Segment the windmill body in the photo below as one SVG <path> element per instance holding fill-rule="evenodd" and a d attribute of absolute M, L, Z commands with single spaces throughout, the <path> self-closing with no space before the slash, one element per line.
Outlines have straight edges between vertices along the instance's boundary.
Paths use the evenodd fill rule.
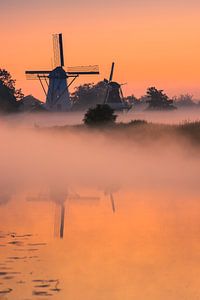
<path fill-rule="evenodd" d="M 50 72 L 49 77 L 49 84 L 45 107 L 49 110 L 52 111 L 68 111 L 71 109 L 71 105 L 68 88 L 67 83 L 67 77 L 66 73 L 62 67 L 58 67 L 56 68 Z"/>
<path fill-rule="evenodd" d="M 99 74 L 99 68 L 97 65 L 91 66 L 83 66 L 67 68 L 67 70 L 64 70 L 64 59 L 63 44 L 62 33 L 58 34 L 54 34 L 53 37 L 54 61 L 55 68 L 50 71 L 45 70 L 39 71 L 40 70 L 34 71 L 26 71 L 25 73 L 28 79 L 32 79 L 39 80 L 43 90 L 46 96 L 46 103 L 44 104 L 45 108 L 49 111 L 59 111 L 61 112 L 70 111 L 71 107 L 70 97 L 69 92 L 69 88 L 71 84 L 75 81 L 75 79 L 81 75 L 95 75 Z"/>
<path fill-rule="evenodd" d="M 113 104 L 113 103 L 117 104 L 121 104 L 123 103 L 122 100 L 122 96 L 120 95 L 120 91 L 121 85 L 116 82 L 112 82 L 114 81 L 110 82 L 109 83 L 109 92 L 107 100 L 107 104 Z"/>
<path fill-rule="evenodd" d="M 113 63 L 112 63 L 110 76 L 108 81 L 106 81 L 107 85 L 107 90 L 105 99 L 104 103 L 109 105 L 112 109 L 120 111 L 126 110 L 128 111 L 131 107 L 129 104 L 124 101 L 124 99 L 122 89 L 120 84 L 114 81 L 113 82 L 114 68 L 115 64 Z"/>

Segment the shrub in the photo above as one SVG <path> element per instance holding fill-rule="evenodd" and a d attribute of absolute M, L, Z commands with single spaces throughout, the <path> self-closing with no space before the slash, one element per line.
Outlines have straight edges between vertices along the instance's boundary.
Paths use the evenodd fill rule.
<path fill-rule="evenodd" d="M 90 108 L 86 113 L 83 120 L 86 125 L 91 126 L 98 126 L 103 125 L 114 124 L 116 120 L 117 116 L 114 113 L 114 111 L 109 105 L 105 104 L 99 104 L 94 108 Z"/>

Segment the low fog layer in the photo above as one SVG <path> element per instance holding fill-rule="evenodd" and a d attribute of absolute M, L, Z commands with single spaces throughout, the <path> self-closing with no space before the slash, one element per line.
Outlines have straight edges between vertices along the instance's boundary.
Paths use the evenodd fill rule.
<path fill-rule="evenodd" d="M 60 114 L 52 113 L 48 113 L 44 114 L 40 113 L 26 113 L 16 114 L 14 118 L 12 115 L 1 117 L 0 122 L 10 127 L 23 127 L 30 128 L 36 125 L 45 127 L 58 125 L 58 126 L 79 124 L 83 123 L 84 112 L 71 112 L 69 113 L 58 113 Z M 149 122 L 157 123 L 172 124 L 177 124 L 182 123 L 186 121 L 200 121 L 200 108 L 191 108 L 189 109 L 179 109 L 171 111 L 161 111 L 157 112 L 145 111 L 141 111 L 133 109 L 127 113 L 117 112 L 117 122 L 129 122 L 136 119 L 145 120 Z"/>
<path fill-rule="evenodd" d="M 115 189 L 115 187 L 147 190 L 150 189 L 156 190 L 163 189 L 178 190 L 191 193 L 198 193 L 199 185 L 199 170 L 200 164 L 199 149 L 191 145 L 187 141 L 176 139 L 176 137 L 169 138 L 169 136 L 155 143 L 140 143 L 135 141 L 134 136 L 126 138 L 126 128 L 123 137 L 121 133 L 112 136 L 112 134 L 94 130 L 74 130 L 69 128 L 64 130 L 45 130 L 31 127 L 28 121 L 26 125 L 25 119 L 22 120 L 21 126 L 16 126 L 20 120 L 13 118 L 11 123 L 4 119 L 0 120 L 0 135 L 1 139 L 0 162 L 0 183 L 1 191 L 13 193 L 33 187 L 44 186 L 51 188 L 57 187 L 62 188 L 69 186 L 91 186 L 103 189 Z M 59 116 L 53 115 L 49 120 L 49 124 Z M 61 119 L 65 118 L 64 114 Z"/>

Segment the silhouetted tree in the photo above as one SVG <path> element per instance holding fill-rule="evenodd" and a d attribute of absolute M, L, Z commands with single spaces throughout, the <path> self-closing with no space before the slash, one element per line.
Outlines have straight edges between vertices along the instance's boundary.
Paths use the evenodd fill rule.
<path fill-rule="evenodd" d="M 149 105 L 150 106 L 146 109 L 155 110 L 172 110 L 177 108 L 173 105 L 173 100 L 169 99 L 169 97 L 162 91 L 164 90 L 158 90 L 154 87 L 151 87 L 147 89 L 147 102 Z"/>
<path fill-rule="evenodd" d="M 0 81 L 9 89 L 12 94 L 16 99 L 17 100 L 21 100 L 24 96 L 24 94 L 23 94 L 21 89 L 16 89 L 15 84 L 16 84 L 16 80 L 13 79 L 11 75 L 8 71 L 4 69 L 0 69 Z"/>
<path fill-rule="evenodd" d="M 98 126 L 103 125 L 114 124 L 116 120 L 117 116 L 114 113 L 114 111 L 109 105 L 105 104 L 99 104 L 94 108 L 90 108 L 86 113 L 83 120 L 86 125 L 93 126 Z"/>
<path fill-rule="evenodd" d="M 0 113 L 13 113 L 18 111 L 19 103 L 8 87 L 4 85 L 2 81 L 0 81 Z"/>
<path fill-rule="evenodd" d="M 174 97 L 173 99 L 177 106 L 184 107 L 189 107 L 198 105 L 193 101 L 193 95 L 187 94 L 182 94 L 178 97 Z"/>
<path fill-rule="evenodd" d="M 136 105 L 140 104 L 140 102 L 138 98 L 137 98 L 133 95 L 129 96 L 128 96 L 124 98 L 124 102 L 125 101 L 130 104 L 132 105 Z"/>
<path fill-rule="evenodd" d="M 75 90 L 71 95 L 71 100 L 73 104 L 72 110 L 85 110 L 97 104 L 102 104 L 105 98 L 107 87 L 106 82 L 102 81 L 96 84 L 90 83 L 78 86 Z"/>

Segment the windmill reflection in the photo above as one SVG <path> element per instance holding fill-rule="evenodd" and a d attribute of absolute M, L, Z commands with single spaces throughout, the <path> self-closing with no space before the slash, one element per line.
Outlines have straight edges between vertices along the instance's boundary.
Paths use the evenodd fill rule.
<path fill-rule="evenodd" d="M 0 185 L 0 205 L 4 205 L 8 204 L 8 203 L 12 198 L 14 191 L 14 189 L 11 190 L 11 188 L 8 188 L 8 187 L 4 185 Z"/>
<path fill-rule="evenodd" d="M 12 196 L 11 194 L 6 192 L 2 192 L 0 195 L 0 205 L 5 205 L 11 200 Z"/>
<path fill-rule="evenodd" d="M 104 194 L 109 197 L 111 205 L 111 207 L 114 214 L 116 211 L 116 202 L 114 197 L 114 193 L 116 193 L 119 189 L 119 187 L 115 186 L 108 186 L 110 187 L 106 187 L 104 191 Z"/>
<path fill-rule="evenodd" d="M 66 209 L 66 205 L 67 201 L 71 200 L 80 201 L 90 201 L 95 202 L 100 200 L 100 197 L 92 196 L 81 196 L 77 193 L 66 188 L 56 186 L 47 193 L 40 194 L 36 197 L 27 197 L 27 201 L 37 201 L 35 202 L 42 201 L 51 201 L 55 203 L 56 204 L 55 215 L 54 230 L 55 236 L 59 236 L 62 239 L 64 236 L 65 222 Z"/>

